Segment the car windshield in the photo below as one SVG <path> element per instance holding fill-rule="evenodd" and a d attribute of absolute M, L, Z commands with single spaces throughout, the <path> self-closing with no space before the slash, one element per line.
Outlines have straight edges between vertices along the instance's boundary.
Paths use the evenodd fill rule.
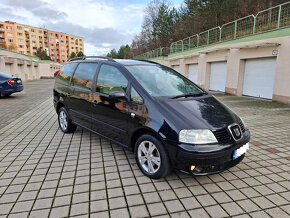
<path fill-rule="evenodd" d="M 188 94 L 197 95 L 205 93 L 192 82 L 173 70 L 169 68 L 161 66 L 149 65 L 135 65 L 133 66 L 125 66 L 129 71 L 143 87 L 151 96 L 156 97 L 167 97 L 182 96 Z"/>

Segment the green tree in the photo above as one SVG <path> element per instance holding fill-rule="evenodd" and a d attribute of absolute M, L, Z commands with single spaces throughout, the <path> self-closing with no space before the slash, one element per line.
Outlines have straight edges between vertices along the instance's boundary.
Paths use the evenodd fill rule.
<path fill-rule="evenodd" d="M 40 58 L 42 60 L 51 60 L 51 58 L 47 55 L 46 50 L 45 52 L 42 48 L 38 48 L 36 54 L 36 56 Z"/>
<path fill-rule="evenodd" d="M 118 54 L 116 50 L 117 49 L 112 49 L 107 55 L 107 57 L 114 58 L 119 58 Z"/>
<path fill-rule="evenodd" d="M 79 57 L 83 57 L 84 55 L 85 54 L 81 51 L 79 51 L 76 56 Z"/>
<path fill-rule="evenodd" d="M 70 59 L 77 57 L 75 52 L 72 52 L 70 56 Z"/>

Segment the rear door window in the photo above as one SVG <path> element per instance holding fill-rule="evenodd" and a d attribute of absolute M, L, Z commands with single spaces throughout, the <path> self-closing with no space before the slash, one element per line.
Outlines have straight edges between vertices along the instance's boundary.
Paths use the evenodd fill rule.
<path fill-rule="evenodd" d="M 104 94 L 108 94 L 111 92 L 116 91 L 120 91 L 126 94 L 127 87 L 128 81 L 125 77 L 116 67 L 104 64 L 103 64 L 100 69 L 98 76 L 97 83 L 96 92 L 102 93 Z"/>
<path fill-rule="evenodd" d="M 64 65 L 59 72 L 56 79 L 57 82 L 63 84 L 68 85 L 73 73 L 75 68 L 77 65 L 77 63 L 69 63 L 65 65 Z"/>
<path fill-rule="evenodd" d="M 97 63 L 80 63 L 77 68 L 74 74 L 72 81 L 72 84 L 75 88 L 76 87 L 84 89 L 91 90 L 92 86 L 92 84 L 98 65 Z"/>

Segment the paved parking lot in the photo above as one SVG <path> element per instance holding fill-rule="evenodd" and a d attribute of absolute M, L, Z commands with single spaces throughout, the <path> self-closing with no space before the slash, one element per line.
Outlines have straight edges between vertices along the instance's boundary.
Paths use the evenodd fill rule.
<path fill-rule="evenodd" d="M 0 217 L 65 217 L 69 216 L 90 217 L 186 217 L 290 217 L 290 107 L 285 105 L 236 96 L 215 95 L 241 116 L 252 133 L 252 137 L 250 150 L 242 163 L 237 166 L 218 175 L 206 176 L 194 178 L 178 173 L 173 173 L 163 180 L 151 180 L 141 174 L 136 165 L 133 154 L 80 128 L 73 134 L 63 134 L 58 127 L 57 118 L 52 103 L 50 90 L 46 96 L 42 96 L 42 101 L 31 101 L 29 106 L 22 110 L 22 116 L 11 120 L 4 117 L 2 108 L 4 103 L 6 109 L 12 113 L 15 109 L 15 104 L 11 104 L 8 99 L 0 99 L 1 123 L 6 122 L 4 127 L 0 129 Z M 53 85 L 53 81 L 42 80 L 33 82 L 38 85 L 44 83 L 51 89 Z M 36 100 L 39 93 L 35 92 Z"/>

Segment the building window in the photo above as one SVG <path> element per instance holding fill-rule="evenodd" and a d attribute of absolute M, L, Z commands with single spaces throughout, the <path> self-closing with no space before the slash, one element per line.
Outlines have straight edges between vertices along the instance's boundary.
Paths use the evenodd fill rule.
<path fill-rule="evenodd" d="M 23 42 L 23 39 L 18 39 L 18 43 L 19 41 L 20 43 Z"/>
<path fill-rule="evenodd" d="M 31 32 L 35 32 L 35 29 L 31 29 Z"/>
<path fill-rule="evenodd" d="M 19 45 L 19 48 L 23 48 L 23 45 Z"/>
<path fill-rule="evenodd" d="M 36 35 L 32 35 L 31 37 L 35 39 L 36 37 Z"/>
<path fill-rule="evenodd" d="M 8 39 L 9 44 L 10 43 L 13 43 L 13 39 Z"/>
<path fill-rule="evenodd" d="M 61 48 L 64 48 L 64 45 L 61 45 Z"/>
<path fill-rule="evenodd" d="M 63 55 L 60 57 L 65 58 L 65 56 Z"/>
<path fill-rule="evenodd" d="M 80 51 L 82 51 L 82 48 L 80 48 Z"/>
<path fill-rule="evenodd" d="M 17 32 L 18 36 L 22 36 L 24 34 L 19 32 L 18 33 Z"/>
<path fill-rule="evenodd" d="M 55 40 L 52 38 L 49 40 L 52 42 Z"/>
<path fill-rule="evenodd" d="M 7 36 L 12 37 L 13 37 L 13 34 L 11 33 L 7 33 Z"/>
<path fill-rule="evenodd" d="M 80 43 L 80 46 L 82 46 L 82 43 Z"/>
<path fill-rule="evenodd" d="M 54 54 L 50 55 L 53 57 L 54 57 Z"/>
<path fill-rule="evenodd" d="M 33 52 L 34 57 L 36 54 L 36 52 Z"/>
<path fill-rule="evenodd" d="M 51 48 L 51 52 L 54 52 L 56 50 L 52 49 Z"/>
<path fill-rule="evenodd" d="M 71 49 L 74 49 L 74 47 L 71 47 Z"/>
<path fill-rule="evenodd" d="M 10 26 L 6 26 L 7 31 L 8 30 L 12 30 L 12 27 Z"/>
<path fill-rule="evenodd" d="M 72 40 L 75 38 L 71 37 L 71 41 Z"/>
<path fill-rule="evenodd" d="M 61 53 L 65 53 L 65 51 L 63 50 L 61 50 Z"/>
<path fill-rule="evenodd" d="M 32 41 L 33 44 L 36 44 L 36 41 Z"/>
<path fill-rule="evenodd" d="M 51 44 L 52 48 L 54 45 L 55 44 Z"/>
<path fill-rule="evenodd" d="M 53 36 L 55 34 L 51 33 L 50 32 L 50 36 Z"/>
<path fill-rule="evenodd" d="M 64 43 L 63 39 L 62 41 L 61 39 L 61 43 Z"/>
<path fill-rule="evenodd" d="M 79 39 L 80 43 L 82 40 L 83 39 Z"/>
<path fill-rule="evenodd" d="M 17 26 L 18 31 L 19 30 L 22 30 L 22 27 L 21 26 Z"/>
<path fill-rule="evenodd" d="M 33 47 L 34 50 L 38 49 L 36 48 L 38 47 Z"/>
<path fill-rule="evenodd" d="M 24 51 L 21 51 L 18 53 L 23 54 L 24 54 Z"/>
<path fill-rule="evenodd" d="M 39 31 L 40 35 L 42 32 L 40 29 Z"/>
<path fill-rule="evenodd" d="M 64 38 L 63 34 L 62 36 L 61 34 L 61 38 Z"/>
<path fill-rule="evenodd" d="M 74 45 L 74 42 L 71 42 L 71 45 Z"/>

